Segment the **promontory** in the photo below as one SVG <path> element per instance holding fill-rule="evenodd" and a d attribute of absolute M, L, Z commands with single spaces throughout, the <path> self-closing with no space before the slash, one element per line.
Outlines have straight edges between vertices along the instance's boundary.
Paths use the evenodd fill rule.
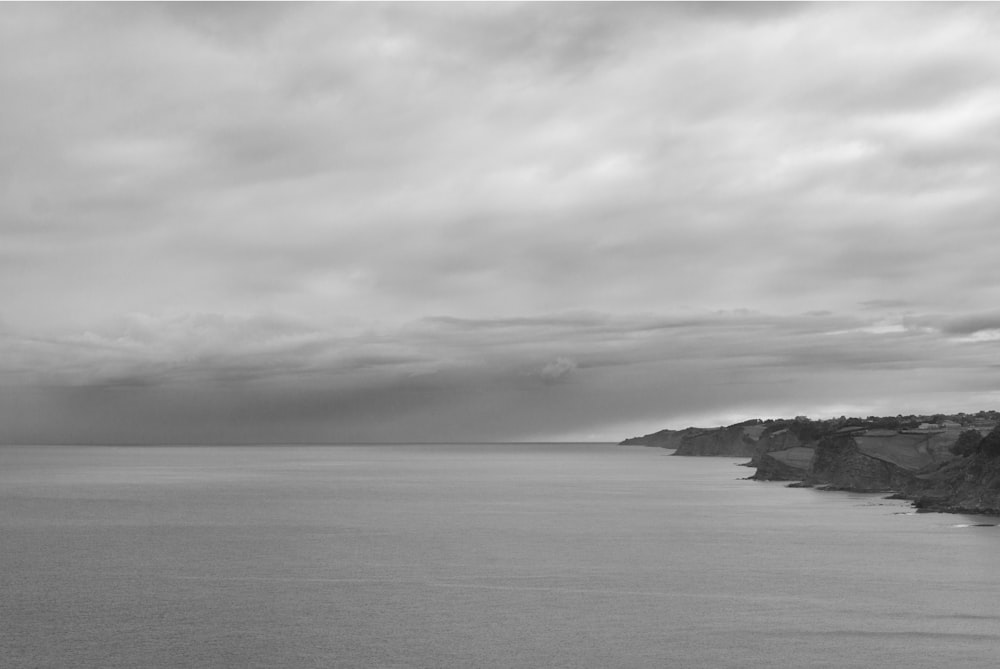
<path fill-rule="evenodd" d="M 912 500 L 917 509 L 1000 515 L 1000 412 L 984 410 L 974 414 L 921 415 L 813 420 L 803 416 L 790 419 L 754 419 L 723 427 L 666 430 L 624 440 L 621 445 L 642 445 L 674 449 L 674 455 L 749 457 L 747 465 L 757 469 L 751 479 L 793 481 L 798 486 L 819 486 L 825 489 L 890 493 L 897 498 Z"/>

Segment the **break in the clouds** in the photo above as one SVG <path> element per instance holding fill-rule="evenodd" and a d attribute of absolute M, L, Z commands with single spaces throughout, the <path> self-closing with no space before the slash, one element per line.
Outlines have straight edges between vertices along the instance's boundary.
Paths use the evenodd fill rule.
<path fill-rule="evenodd" d="M 0 440 L 25 442 L 324 441 L 615 439 L 663 427 L 761 416 L 934 412 L 988 409 L 1000 398 L 997 354 L 1000 343 L 1000 225 L 1000 12 L 994 4 L 390 3 L 4 4 L 0 19 Z"/>

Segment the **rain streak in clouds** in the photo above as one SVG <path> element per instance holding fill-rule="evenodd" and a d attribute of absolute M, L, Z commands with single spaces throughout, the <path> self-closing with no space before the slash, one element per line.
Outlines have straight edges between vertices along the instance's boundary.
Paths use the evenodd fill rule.
<path fill-rule="evenodd" d="M 996 359 L 1000 340 L 1000 193 L 1000 10 L 991 4 L 612 3 L 14 4 L 0 6 L 0 395 L 0 440 L 11 442 L 230 442 L 617 439 L 663 428 L 773 416 L 969 411 L 995 407 L 1000 394 Z"/>

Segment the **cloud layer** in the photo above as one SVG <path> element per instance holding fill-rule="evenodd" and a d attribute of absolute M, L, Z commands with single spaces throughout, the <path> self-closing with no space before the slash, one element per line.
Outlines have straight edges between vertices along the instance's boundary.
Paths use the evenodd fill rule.
<path fill-rule="evenodd" d="M 988 408 L 1000 392 L 994 360 L 1000 334 L 997 212 L 1000 146 L 1000 10 L 989 4 L 614 3 L 114 4 L 0 6 L 0 289 L 0 439 L 8 441 L 249 441 L 613 439 L 670 425 L 790 413 L 887 413 Z"/>

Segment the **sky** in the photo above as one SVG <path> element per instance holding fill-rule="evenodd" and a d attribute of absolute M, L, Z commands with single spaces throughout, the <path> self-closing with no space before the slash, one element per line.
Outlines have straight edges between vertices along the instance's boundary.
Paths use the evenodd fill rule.
<path fill-rule="evenodd" d="M 998 408 L 1000 390 L 1000 4 L 863 3 L 442 3 L 0 3 L 0 443 L 267 443 L 431 441 L 615 441 L 669 427 L 727 424 L 750 418 L 967 412 Z"/>

